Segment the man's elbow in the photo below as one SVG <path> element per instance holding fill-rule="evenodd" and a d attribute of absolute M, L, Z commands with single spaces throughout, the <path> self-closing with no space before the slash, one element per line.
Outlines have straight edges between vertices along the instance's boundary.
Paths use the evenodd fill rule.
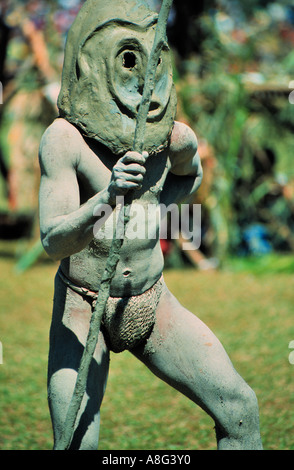
<path fill-rule="evenodd" d="M 54 261 L 60 261 L 65 257 L 58 248 L 55 244 L 51 237 L 49 233 L 42 233 L 41 231 L 41 242 L 44 249 L 48 256 Z"/>

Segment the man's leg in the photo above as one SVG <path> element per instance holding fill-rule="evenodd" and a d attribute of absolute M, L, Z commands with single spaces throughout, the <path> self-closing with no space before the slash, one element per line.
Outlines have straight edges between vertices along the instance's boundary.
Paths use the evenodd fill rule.
<path fill-rule="evenodd" d="M 56 278 L 53 316 L 50 334 L 50 345 L 48 371 L 48 399 L 54 434 L 54 449 L 59 441 L 64 425 L 68 408 L 74 389 L 84 345 L 86 341 L 91 313 L 91 306 L 82 297 L 64 286 Z M 90 367 L 87 388 L 77 419 L 76 427 L 71 446 L 75 450 L 97 450 L 99 437 L 100 409 L 107 381 L 109 365 L 109 353 L 102 334 L 100 331 L 97 347 Z"/>
<path fill-rule="evenodd" d="M 250 450 L 262 448 L 259 429 L 259 415 L 256 397 L 252 390 L 237 373 L 222 346 L 218 340 L 203 322 L 194 315 L 185 309 L 165 287 L 158 307 L 155 327 L 147 343 L 131 352 L 137 357 L 159 377 L 192 400 L 206 411 L 215 420 L 218 449 L 245 449 Z"/>

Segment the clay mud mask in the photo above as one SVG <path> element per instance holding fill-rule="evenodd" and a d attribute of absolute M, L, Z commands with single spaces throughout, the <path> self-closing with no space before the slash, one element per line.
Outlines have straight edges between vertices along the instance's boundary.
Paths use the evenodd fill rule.
<path fill-rule="evenodd" d="M 138 109 L 141 102 L 148 59 L 152 47 L 158 15 L 149 10 L 144 3 L 129 1 L 112 2 L 111 12 L 101 6 L 102 2 L 98 0 L 89 3 L 89 8 L 76 18 L 68 37 L 64 65 L 62 87 L 59 99 L 60 115 L 80 128 L 85 135 L 100 142 L 109 148 L 116 156 L 132 149 Z M 173 127 L 176 110 L 176 95 L 173 84 L 170 51 L 166 43 L 159 60 L 156 75 L 156 81 L 146 125 L 144 149 L 151 154 L 158 152 L 166 147 Z M 118 4 L 118 12 L 113 4 Z M 113 12 L 118 13 L 114 18 Z"/>

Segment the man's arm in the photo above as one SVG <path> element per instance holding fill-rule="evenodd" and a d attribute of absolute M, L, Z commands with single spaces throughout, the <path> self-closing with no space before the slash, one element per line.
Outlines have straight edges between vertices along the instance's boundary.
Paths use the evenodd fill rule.
<path fill-rule="evenodd" d="M 199 154 L 197 151 L 198 147 L 198 144 L 196 136 L 192 129 L 183 123 L 175 122 L 171 138 L 171 142 L 169 152 L 170 170 L 165 183 L 161 197 L 161 201 L 167 205 L 172 202 L 179 203 L 197 191 L 202 182 L 203 172 Z"/>
<path fill-rule="evenodd" d="M 62 259 L 84 248 L 93 236 L 94 218 L 93 214 L 95 205 L 108 202 L 106 192 L 101 193 L 80 207 L 80 196 L 76 170 L 80 156 L 81 145 L 79 140 L 81 137 L 76 129 L 66 123 L 55 122 L 46 131 L 41 142 L 39 156 L 41 175 L 39 198 L 41 240 L 46 251 L 54 260 Z"/>
<path fill-rule="evenodd" d="M 198 142 L 195 134 L 190 127 L 182 123 L 176 121 L 172 132 L 169 153 L 169 157 L 171 165 L 170 173 L 180 176 L 194 176 L 198 174 L 201 168 L 200 158 L 198 152 Z"/>
<path fill-rule="evenodd" d="M 93 229 L 98 217 L 93 214 L 103 213 L 103 205 L 114 206 L 116 197 L 123 195 L 130 189 L 140 188 L 145 171 L 144 165 L 146 156 L 130 152 L 120 159 L 113 169 L 110 180 L 104 189 L 91 198 L 84 204 L 80 206 L 80 195 L 77 175 L 77 171 L 82 145 L 80 133 L 72 126 L 67 123 L 63 125 L 55 123 L 48 128 L 41 141 L 39 158 L 41 171 L 41 178 L 39 200 L 41 239 L 45 250 L 54 260 L 60 260 L 80 251 L 86 247 L 94 237 Z"/>

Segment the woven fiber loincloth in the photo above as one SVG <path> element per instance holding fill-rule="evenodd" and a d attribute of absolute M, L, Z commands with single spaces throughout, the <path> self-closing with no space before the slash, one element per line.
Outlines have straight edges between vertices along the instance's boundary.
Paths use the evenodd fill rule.
<path fill-rule="evenodd" d="M 149 337 L 154 326 L 156 315 L 156 311 L 162 291 L 163 281 L 161 277 L 153 286 L 143 293 L 138 295 L 127 297 L 109 297 L 102 320 L 102 329 L 109 349 L 116 353 L 133 349 Z M 98 297 L 98 293 L 76 285 L 61 272 L 60 268 L 57 273 L 61 279 L 70 289 L 91 300 L 93 310 Z"/>

